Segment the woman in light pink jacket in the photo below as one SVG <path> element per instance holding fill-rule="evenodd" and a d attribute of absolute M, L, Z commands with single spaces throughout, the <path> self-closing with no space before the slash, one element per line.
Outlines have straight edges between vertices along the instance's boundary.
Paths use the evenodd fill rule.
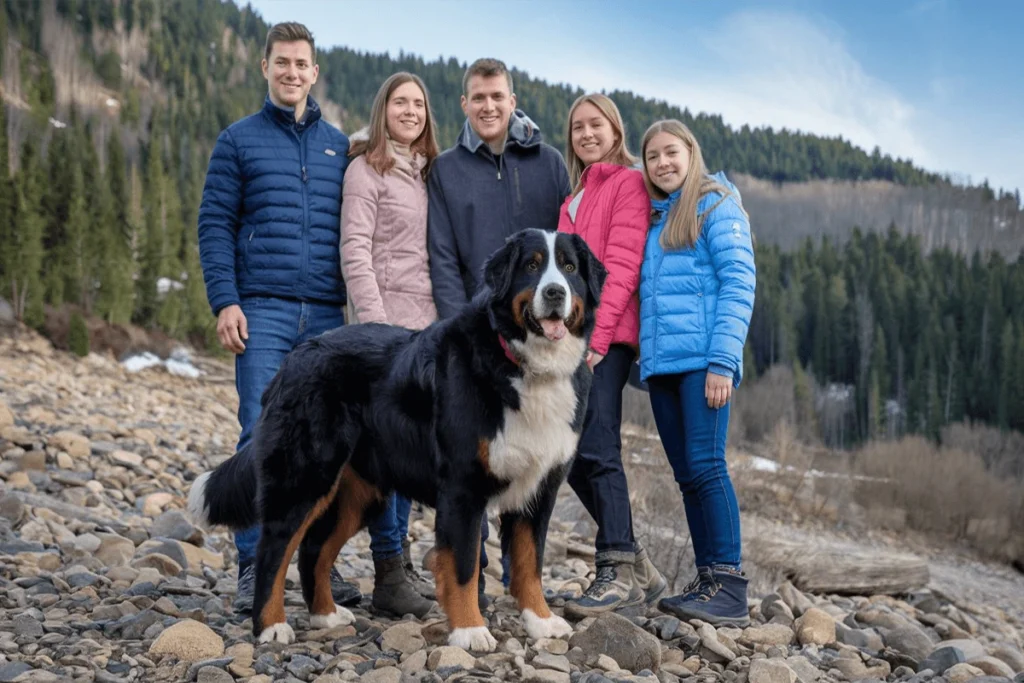
<path fill-rule="evenodd" d="M 428 266 L 426 173 L 439 150 L 426 88 L 419 77 L 401 71 L 388 78 L 380 88 L 373 103 L 368 129 L 352 135 L 351 162 L 345 174 L 341 215 L 341 263 L 348 296 L 348 322 L 391 324 L 421 330 L 437 318 Z M 383 513 L 369 524 L 376 579 L 371 604 L 379 611 L 398 615 L 410 613 L 422 618 L 433 605 L 419 593 L 432 594 L 429 584 L 424 585 L 413 568 L 407 537 L 410 501 L 393 493 Z"/>
<path fill-rule="evenodd" d="M 369 128 L 353 134 L 350 154 L 352 160 L 345 174 L 341 219 L 342 241 L 341 250 L 342 268 L 351 309 L 356 319 L 348 322 L 382 322 L 417 329 L 424 328 L 436 319 L 429 273 L 426 241 L 427 201 L 425 178 L 430 164 L 438 153 L 435 128 L 426 91 L 420 77 L 400 71 L 387 79 L 378 92 L 372 108 Z"/>

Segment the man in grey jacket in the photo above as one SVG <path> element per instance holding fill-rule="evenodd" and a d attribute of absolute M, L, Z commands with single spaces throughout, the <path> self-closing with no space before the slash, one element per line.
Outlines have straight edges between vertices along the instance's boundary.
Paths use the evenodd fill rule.
<path fill-rule="evenodd" d="M 452 317 L 474 296 L 482 281 L 482 271 L 487 258 L 504 244 L 507 237 L 528 227 L 556 230 L 562 202 L 571 192 L 567 168 L 561 155 L 542 140 L 538 126 L 517 108 L 512 76 L 501 60 L 483 58 L 471 63 L 464 76 L 461 104 L 467 119 L 455 145 L 436 157 L 428 179 L 428 250 L 434 301 L 440 318 Z M 481 611 L 485 608 L 483 569 L 488 565 L 485 543 L 489 535 L 486 517 L 482 526 L 479 598 Z M 503 558 L 503 582 L 507 588 L 510 578 L 506 554 Z"/>

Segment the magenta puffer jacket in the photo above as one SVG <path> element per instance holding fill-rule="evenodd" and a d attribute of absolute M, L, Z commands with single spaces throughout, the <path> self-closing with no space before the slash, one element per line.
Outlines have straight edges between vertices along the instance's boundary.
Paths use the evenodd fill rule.
<path fill-rule="evenodd" d="M 569 211 L 573 196 L 566 199 L 561 208 L 558 229 L 562 232 L 580 235 L 608 271 L 590 347 L 597 353 L 606 354 L 611 343 L 625 344 L 637 350 L 640 325 L 638 291 L 646 237 L 650 221 L 650 200 L 640 170 L 612 164 L 596 163 L 585 168 L 581 178 L 583 196 L 577 207 L 574 220 Z"/>

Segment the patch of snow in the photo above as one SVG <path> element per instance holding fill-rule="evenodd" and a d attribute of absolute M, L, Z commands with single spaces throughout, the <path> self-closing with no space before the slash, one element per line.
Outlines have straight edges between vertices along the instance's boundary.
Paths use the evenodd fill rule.
<path fill-rule="evenodd" d="M 52 117 L 49 117 L 49 122 L 54 128 L 61 129 L 67 128 L 67 123 L 58 120 Z"/>
<path fill-rule="evenodd" d="M 749 460 L 749 468 L 757 471 L 776 472 L 780 471 L 780 465 L 775 461 L 758 456 L 752 456 Z"/>
<path fill-rule="evenodd" d="M 165 277 L 161 277 L 157 281 L 156 285 L 158 294 L 163 295 L 172 290 L 177 291 L 184 289 L 184 283 Z"/>
<path fill-rule="evenodd" d="M 119 106 L 120 103 L 117 99 L 108 97 L 106 101 L 106 106 L 109 107 L 114 107 Z"/>
<path fill-rule="evenodd" d="M 129 372 L 136 373 L 146 369 L 162 365 L 170 374 L 192 378 L 198 378 L 204 373 L 193 365 L 191 356 L 185 348 L 177 347 L 167 359 L 161 359 L 150 351 L 132 355 L 122 360 L 121 364 Z"/>

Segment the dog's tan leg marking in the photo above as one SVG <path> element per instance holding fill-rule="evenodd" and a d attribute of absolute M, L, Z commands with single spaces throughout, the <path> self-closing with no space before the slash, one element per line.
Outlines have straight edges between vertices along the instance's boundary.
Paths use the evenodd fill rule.
<path fill-rule="evenodd" d="M 336 488 L 339 501 L 337 526 L 322 547 L 314 571 L 314 595 L 311 615 L 329 615 L 335 613 L 336 608 L 331 591 L 330 582 L 331 569 L 338 554 L 347 541 L 358 532 L 362 525 L 363 512 L 373 502 L 381 497 L 379 491 L 368 483 L 346 464 L 343 468 L 339 480 L 341 485 Z"/>
<path fill-rule="evenodd" d="M 473 573 L 469 582 L 463 585 L 458 584 L 456 560 L 453 551 L 447 548 L 438 550 L 434 563 L 437 594 L 438 601 L 448 618 L 451 629 L 480 627 L 484 625 L 484 620 L 479 610 L 477 591 L 477 582 L 479 574 L 479 534 L 477 534 L 477 542 L 472 546 L 476 560 Z"/>
<path fill-rule="evenodd" d="M 538 568 L 537 549 L 532 529 L 527 522 L 520 520 L 515 525 L 511 547 L 511 577 L 510 594 L 517 599 L 518 606 L 521 611 L 529 609 L 542 619 L 550 616 L 551 614 L 543 594 L 541 579 Z"/>
<path fill-rule="evenodd" d="M 324 511 L 329 505 L 337 493 L 341 479 L 341 473 L 326 496 L 317 501 L 289 542 L 276 573 L 269 597 L 260 614 L 262 627 L 264 630 L 276 624 L 286 622 L 284 603 L 285 581 L 288 567 L 292 557 L 303 539 L 309 527 Z"/>

